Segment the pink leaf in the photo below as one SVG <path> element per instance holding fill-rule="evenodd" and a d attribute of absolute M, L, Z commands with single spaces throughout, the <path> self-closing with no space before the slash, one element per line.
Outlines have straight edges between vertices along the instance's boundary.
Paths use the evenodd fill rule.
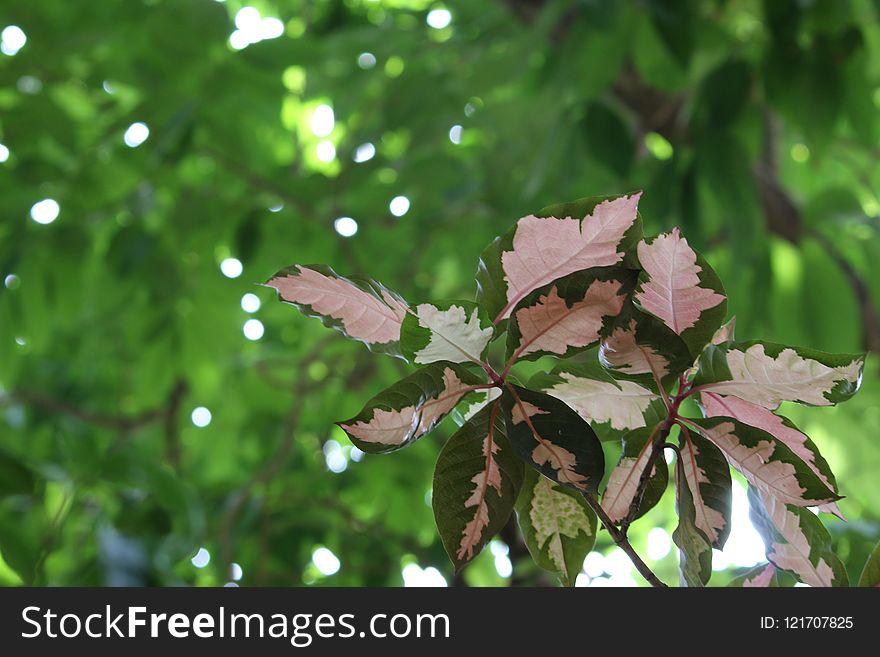
<path fill-rule="evenodd" d="M 640 193 L 600 202 L 586 218 L 542 218 L 531 215 L 524 217 L 518 221 L 513 239 L 512 250 L 503 252 L 501 257 L 506 287 L 507 304 L 495 319 L 495 324 L 508 317 L 513 307 L 531 291 L 556 279 L 579 270 L 615 264 L 625 255 L 617 249 L 624 235 L 636 220 Z"/>
<path fill-rule="evenodd" d="M 596 281 L 591 283 L 583 298 L 569 306 L 565 300 L 559 296 L 555 285 L 533 305 L 516 311 L 515 316 L 521 336 L 519 345 L 513 355 L 514 359 L 536 352 L 547 352 L 555 354 L 565 354 L 569 348 L 586 346 L 598 340 L 604 316 L 617 316 L 626 297 L 617 293 L 621 285 L 619 281 Z"/>
<path fill-rule="evenodd" d="M 605 367 L 630 375 L 647 374 L 653 374 L 658 381 L 669 373 L 669 360 L 647 345 L 640 345 L 636 339 L 636 322 L 633 318 L 629 324 L 628 328 L 617 327 L 608 338 L 601 343 L 599 353 L 599 359 Z"/>
<path fill-rule="evenodd" d="M 613 523 L 618 523 L 628 516 L 629 510 L 637 491 L 639 480 L 647 465 L 652 451 L 652 442 L 647 440 L 636 457 L 622 457 L 610 476 L 602 500 L 602 506 Z"/>
<path fill-rule="evenodd" d="M 643 309 L 659 318 L 678 335 L 696 324 L 703 311 L 714 307 L 724 301 L 725 297 L 708 288 L 700 287 L 700 268 L 696 263 L 697 257 L 684 238 L 680 237 L 679 229 L 675 228 L 670 234 L 659 235 L 650 245 L 643 240 L 638 246 L 638 254 L 641 264 L 649 278 L 641 287 L 635 298 Z"/>
<path fill-rule="evenodd" d="M 473 518 L 464 526 L 457 556 L 458 560 L 469 560 L 473 558 L 475 550 L 479 544 L 484 530 L 490 523 L 490 511 L 485 497 L 490 487 L 494 488 L 500 496 L 502 492 L 502 480 L 500 468 L 494 456 L 501 449 L 494 438 L 495 416 L 498 406 L 497 401 L 491 411 L 487 434 L 484 440 L 482 452 L 485 458 L 485 468 L 473 476 L 471 480 L 474 485 L 473 491 L 464 504 L 465 508 L 477 507 Z"/>
<path fill-rule="evenodd" d="M 305 266 L 295 266 L 285 270 L 269 280 L 265 286 L 275 288 L 284 301 L 309 308 L 311 313 L 335 320 L 346 335 L 372 345 L 396 342 L 400 340 L 400 329 L 408 307 L 385 289 L 381 289 L 381 297 L 377 294 L 371 294 L 347 279 L 332 273 L 328 274 Z"/>
<path fill-rule="evenodd" d="M 742 583 L 743 588 L 762 587 L 770 587 L 776 572 L 776 568 L 772 563 L 768 563 L 759 573 L 750 578 L 748 578 Z"/>
<path fill-rule="evenodd" d="M 701 396 L 701 402 L 707 417 L 727 416 L 737 419 L 751 426 L 763 429 L 788 446 L 794 454 L 801 458 L 829 489 L 836 490 L 835 486 L 818 466 L 816 462 L 816 453 L 807 446 L 808 437 L 794 427 L 789 425 L 779 416 L 759 405 L 731 396 L 722 397 L 714 393 L 704 392 Z M 836 509 L 836 504 L 829 505 Z"/>
<path fill-rule="evenodd" d="M 442 417 L 454 407 L 464 394 L 473 390 L 475 386 L 466 384 L 460 380 L 454 371 L 447 367 L 443 372 L 444 389 L 436 396 L 419 405 L 413 405 L 397 410 L 374 409 L 372 417 L 369 421 L 360 421 L 350 424 L 339 424 L 343 429 L 353 436 L 368 443 L 377 443 L 387 445 L 399 445 L 425 433 Z"/>

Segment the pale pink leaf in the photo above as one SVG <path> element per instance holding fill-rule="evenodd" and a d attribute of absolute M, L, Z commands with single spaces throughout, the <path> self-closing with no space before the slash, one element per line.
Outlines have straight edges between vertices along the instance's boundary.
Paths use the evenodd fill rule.
<path fill-rule="evenodd" d="M 511 250 L 502 253 L 501 258 L 506 286 L 507 303 L 495 320 L 496 323 L 508 317 L 513 307 L 531 291 L 565 275 L 588 268 L 612 265 L 620 261 L 624 254 L 617 249 L 626 231 L 636 222 L 639 193 L 600 202 L 586 218 L 543 218 L 530 215 L 519 220 L 516 226 Z"/>
<path fill-rule="evenodd" d="M 770 587 L 776 572 L 776 568 L 772 563 L 768 563 L 760 572 L 750 578 L 745 579 L 742 584 L 743 588 L 757 588 Z"/>
<path fill-rule="evenodd" d="M 335 320 L 346 335 L 372 345 L 379 345 L 399 341 L 401 325 L 407 311 L 407 305 L 386 290 L 381 290 L 381 298 L 364 290 L 345 278 L 321 272 L 306 266 L 295 266 L 282 271 L 265 284 L 277 290 L 283 301 L 310 308 L 311 313 Z"/>
<path fill-rule="evenodd" d="M 558 375 L 563 381 L 544 391 L 563 401 L 588 422 L 609 423 L 613 429 L 634 429 L 646 426 L 644 415 L 653 401 L 659 397 L 652 391 L 632 381 L 605 381 L 577 376 L 567 371 L 560 371 Z"/>
<path fill-rule="evenodd" d="M 454 407 L 464 394 L 474 389 L 473 385 L 468 385 L 461 381 L 453 370 L 447 367 L 443 372 L 444 388 L 438 395 L 417 406 L 413 405 L 397 410 L 374 409 L 372 417 L 369 421 L 360 421 L 350 424 L 339 424 L 343 429 L 353 436 L 368 443 L 377 443 L 387 445 L 399 445 L 428 431 L 432 425 Z"/>
<path fill-rule="evenodd" d="M 699 273 L 701 269 L 696 263 L 697 255 L 681 235 L 676 227 L 671 233 L 658 236 L 651 244 L 643 241 L 637 246 L 640 263 L 649 277 L 636 294 L 636 299 L 642 308 L 660 319 L 677 334 L 681 335 L 685 330 L 694 326 L 704 311 L 716 306 L 725 300 L 724 296 L 708 288 L 700 287 Z"/>
<path fill-rule="evenodd" d="M 494 417 L 490 420 L 488 433 L 483 443 L 483 454 L 486 460 L 484 471 L 476 473 L 471 480 L 474 485 L 472 493 L 464 503 L 465 508 L 477 507 L 473 517 L 466 525 L 462 532 L 462 536 L 457 555 L 459 560 L 469 560 L 473 558 L 475 549 L 480 542 L 483 531 L 490 521 L 490 510 L 486 501 L 486 497 L 489 487 L 494 488 L 500 496 L 502 492 L 502 483 L 500 467 L 493 456 L 500 448 L 494 440 Z"/>
<path fill-rule="evenodd" d="M 618 523 L 626 518 L 637 491 L 639 481 L 649 461 L 652 450 L 652 442 L 647 440 L 636 457 L 623 457 L 611 473 L 602 500 L 601 504 L 612 522 Z"/>
<path fill-rule="evenodd" d="M 736 425 L 731 421 L 708 424 L 704 421 L 700 426 L 700 431 L 722 451 L 729 462 L 740 471 L 747 480 L 761 492 L 796 506 L 811 506 L 836 500 L 833 492 L 825 488 L 825 498 L 815 499 L 805 495 L 807 491 L 798 480 L 798 473 L 794 463 L 784 460 L 775 454 L 779 443 L 775 443 L 772 436 L 757 429 L 751 429 L 742 424 Z"/>
<path fill-rule="evenodd" d="M 628 328 L 618 327 L 600 344 L 599 359 L 605 367 L 630 375 L 647 374 L 652 374 L 659 380 L 669 373 L 669 360 L 654 349 L 646 345 L 640 345 L 636 340 L 636 320 L 631 320 Z"/>
<path fill-rule="evenodd" d="M 618 294 L 621 285 L 620 281 L 605 281 L 595 280 L 590 285 L 583 298 L 569 306 L 565 299 L 559 296 L 555 285 L 533 305 L 520 309 L 515 313 L 517 324 L 521 337 L 513 357 L 515 359 L 535 352 L 546 352 L 563 355 L 572 347 L 584 347 L 598 340 L 604 316 L 617 316 L 621 309 L 626 296 Z"/>
<path fill-rule="evenodd" d="M 686 439 L 682 445 L 679 454 L 682 471 L 692 496 L 695 510 L 695 524 L 706 536 L 713 545 L 718 543 L 727 525 L 727 520 L 720 511 L 707 504 L 701 491 L 700 484 L 710 482 L 709 478 L 698 462 L 699 449 L 693 440 Z M 725 470 L 728 465 L 724 464 Z"/>
<path fill-rule="evenodd" d="M 788 446 L 794 454 L 801 458 L 829 489 L 836 491 L 836 487 L 816 463 L 816 453 L 807 446 L 808 437 L 795 428 L 786 424 L 781 417 L 759 405 L 731 396 L 722 397 L 709 391 L 701 394 L 701 403 L 707 417 L 727 416 L 735 418 L 749 425 L 766 431 Z M 828 505 L 828 512 L 838 514 L 835 502 Z"/>
<path fill-rule="evenodd" d="M 839 382 L 844 381 L 859 387 L 864 360 L 855 356 L 848 364 L 831 367 L 811 358 L 801 356 L 796 349 L 788 347 L 781 350 L 775 358 L 765 353 L 765 344 L 755 343 L 745 349 L 731 348 L 724 352 L 731 379 L 707 383 L 699 386 L 704 390 L 726 395 L 732 395 L 772 410 L 778 407 L 782 401 L 794 401 L 819 406 L 826 406 L 834 404 L 826 395 L 832 391 Z"/>

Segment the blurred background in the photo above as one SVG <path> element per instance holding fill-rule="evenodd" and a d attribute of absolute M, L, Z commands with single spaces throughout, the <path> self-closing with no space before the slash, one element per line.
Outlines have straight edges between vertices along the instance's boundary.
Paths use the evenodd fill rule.
<path fill-rule="evenodd" d="M 409 371 L 404 362 L 375 355 L 275 300 L 275 291 L 257 285 L 290 263 L 326 263 L 344 273 L 367 272 L 412 301 L 473 297 L 476 260 L 484 246 L 519 217 L 556 201 L 645 189 L 641 210 L 649 234 L 679 226 L 725 281 L 740 340 L 760 338 L 833 351 L 880 351 L 880 197 L 880 2 L 819 0 L 458 0 L 135 0 L 81 4 L 62 0 L 8 0 L 0 13 L 0 585 L 529 585 L 554 583 L 531 563 L 512 525 L 461 576 L 454 576 L 436 533 L 429 501 L 433 463 L 454 422 L 393 456 L 364 456 L 332 423 L 354 415 L 368 398 Z M 837 475 L 849 523 L 823 517 L 854 580 L 880 532 L 880 370 L 871 356 L 860 394 L 840 408 L 783 408 L 818 444 Z M 631 530 L 634 545 L 664 580 L 676 582 L 674 494 Z M 744 490 L 736 485 L 733 536 L 714 562 L 716 586 L 763 559 L 763 546 L 749 523 Z M 603 532 L 578 581 L 584 585 L 641 585 L 642 581 Z"/>

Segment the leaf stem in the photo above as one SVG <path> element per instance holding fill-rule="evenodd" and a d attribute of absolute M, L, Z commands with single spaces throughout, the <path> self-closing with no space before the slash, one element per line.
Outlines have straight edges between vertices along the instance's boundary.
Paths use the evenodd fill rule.
<path fill-rule="evenodd" d="M 643 578 L 654 587 L 662 588 L 666 586 L 653 572 L 641 558 L 629 542 L 626 532 L 617 528 L 608 516 L 593 493 L 582 492 L 583 497 L 602 523 L 615 543 L 629 558 Z"/>

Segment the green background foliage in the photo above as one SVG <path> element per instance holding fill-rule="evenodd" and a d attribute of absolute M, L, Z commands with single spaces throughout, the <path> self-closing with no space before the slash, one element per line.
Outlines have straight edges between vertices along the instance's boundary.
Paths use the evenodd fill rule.
<path fill-rule="evenodd" d="M 400 454 L 353 459 L 349 441 L 333 422 L 354 415 L 368 398 L 410 371 L 402 361 L 379 356 L 301 316 L 257 284 L 288 263 L 327 263 L 342 274 L 366 272 L 413 302 L 473 297 L 475 264 L 482 249 L 521 215 L 564 200 L 645 189 L 640 208 L 648 235 L 678 226 L 724 280 L 739 339 L 758 338 L 840 352 L 880 349 L 879 202 L 880 2 L 696 0 L 603 3 L 598 0 L 446 0 L 453 21 L 440 29 L 425 24 L 432 0 L 252 0 L 263 16 L 281 18 L 285 34 L 236 50 L 229 44 L 240 0 L 138 0 L 81 4 L 59 0 L 11 0 L 0 9 L 0 28 L 17 24 L 28 37 L 18 54 L 0 54 L 0 141 L 9 151 L 0 168 L 0 438 L 0 584 L 223 584 L 239 563 L 243 585 L 400 585 L 404 566 L 438 569 L 450 583 L 477 585 L 542 584 L 554 581 L 530 562 L 523 543 L 509 528 L 502 532 L 514 573 L 502 578 L 492 560 L 506 549 L 499 543 L 455 577 L 437 535 L 429 503 L 433 463 L 454 421 Z M 860 395 L 831 409 L 783 408 L 815 441 L 837 474 L 849 523 L 822 516 L 853 582 L 880 535 L 880 389 L 876 356 L 869 357 Z M 669 490 L 661 503 L 631 529 L 633 544 L 644 554 L 650 528 L 675 529 L 674 496 Z M 329 137 L 314 136 L 311 117 L 320 104 L 332 105 L 337 120 Z M 339 573 L 325 578 L 311 561 L 318 546 L 330 548 L 342 561 Z M 30 208 L 45 197 L 57 200 L 61 214 L 47 226 L 30 220 Z M 675 550 L 650 564 L 666 582 L 676 582 Z M 134 121 L 149 125 L 149 139 L 132 149 L 122 137 Z M 340 216 L 355 218 L 359 231 L 347 239 L 333 230 Z M 243 262 L 243 275 L 228 279 L 218 265 L 228 257 Z M 253 317 L 266 328 L 260 340 L 248 340 L 241 329 Z M 263 306 L 251 316 L 239 303 L 245 293 L 258 294 Z M 412 205 L 401 218 L 389 212 L 390 199 L 403 195 Z M 190 420 L 199 405 L 211 409 L 212 421 L 201 429 Z M 321 139 L 332 141 L 337 157 L 326 163 L 316 156 Z M 370 142 L 377 151 L 372 160 L 353 162 L 358 146 Z M 189 561 L 201 546 L 212 556 L 202 569 Z M 731 567 L 711 580 L 720 585 L 747 569 Z M 608 535 L 600 531 L 595 550 L 612 553 Z M 525 364 L 522 377 L 546 364 Z"/>

